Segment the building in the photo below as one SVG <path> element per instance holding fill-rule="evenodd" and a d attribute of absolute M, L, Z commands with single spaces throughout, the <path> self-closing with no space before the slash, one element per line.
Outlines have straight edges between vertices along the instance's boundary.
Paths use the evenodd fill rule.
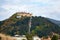
<path fill-rule="evenodd" d="M 27 16 L 25 17 L 31 17 L 32 15 L 32 14 L 24 12 L 17 12 L 16 15 L 17 13 L 17 18 L 23 17 Z"/>
<path fill-rule="evenodd" d="M 13 36 L 11 36 L 0 34 L 0 40 L 27 40 L 26 36 L 24 35 L 16 35 L 12 37 Z M 42 39 L 37 36 L 33 36 L 33 40 L 40 40 Z"/>
<path fill-rule="evenodd" d="M 24 35 L 19 36 L 21 35 L 14 35 L 16 36 L 12 37 L 13 39 L 18 40 L 27 40 L 26 36 Z"/>

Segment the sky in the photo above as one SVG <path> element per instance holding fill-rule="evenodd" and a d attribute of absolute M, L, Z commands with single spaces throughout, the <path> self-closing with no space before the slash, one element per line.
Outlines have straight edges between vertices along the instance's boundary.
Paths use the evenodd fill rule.
<path fill-rule="evenodd" d="M 58 20 L 60 21 L 60 0 L 0 0 L 0 21 L 3 20 L 7 19 L 8 18 L 14 14 L 14 13 L 19 12 L 28 12 L 32 14 L 34 15 L 32 16 L 41 16 L 53 19 Z"/>

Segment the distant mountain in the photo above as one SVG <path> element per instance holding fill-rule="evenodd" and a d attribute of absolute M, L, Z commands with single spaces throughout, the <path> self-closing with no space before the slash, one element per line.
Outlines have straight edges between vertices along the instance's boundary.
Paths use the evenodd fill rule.
<path fill-rule="evenodd" d="M 47 19 L 54 23 L 60 26 L 60 21 L 52 19 Z"/>
<path fill-rule="evenodd" d="M 29 25 L 29 21 L 30 17 L 25 17 L 27 16 L 23 17 L 17 18 L 18 14 L 17 16 L 18 13 L 15 13 L 15 14 L 10 17 L 10 18 L 3 21 L 0 21 L 0 33 L 3 33 L 8 35 L 12 35 L 12 36 L 16 34 L 21 34 L 19 35 L 27 34 L 28 33 Z M 60 34 L 60 27 L 46 18 L 39 16 L 40 17 L 34 16 L 36 17 L 32 16 L 32 24 L 31 22 L 32 25 L 31 30 L 30 30 L 33 35 L 44 36 L 51 35 L 53 31 L 54 34 L 55 33 Z M 22 13 L 21 11 L 20 13 Z M 23 13 L 25 13 L 24 11 Z"/>

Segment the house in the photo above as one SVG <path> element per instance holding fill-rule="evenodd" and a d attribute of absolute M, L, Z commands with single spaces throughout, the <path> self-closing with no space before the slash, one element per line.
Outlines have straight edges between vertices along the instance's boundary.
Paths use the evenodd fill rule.
<path fill-rule="evenodd" d="M 13 39 L 18 40 L 27 40 L 26 36 L 24 35 L 20 36 L 18 35 L 14 35 L 16 36 L 12 37 Z"/>
<path fill-rule="evenodd" d="M 24 35 L 19 35 L 11 36 L 0 34 L 0 40 L 27 40 L 26 36 Z M 33 40 L 40 40 L 42 39 L 37 36 L 33 36 Z"/>
<path fill-rule="evenodd" d="M 26 36 L 25 35 L 19 36 L 20 35 L 15 35 L 15 37 L 12 37 L 13 39 L 18 40 L 27 40 Z M 33 40 L 40 40 L 42 39 L 37 36 L 33 36 Z"/>

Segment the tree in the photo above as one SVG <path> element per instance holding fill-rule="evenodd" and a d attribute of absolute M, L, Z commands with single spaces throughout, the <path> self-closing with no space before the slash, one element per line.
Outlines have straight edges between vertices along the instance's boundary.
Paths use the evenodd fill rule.
<path fill-rule="evenodd" d="M 58 40 L 58 36 L 57 35 L 53 35 L 52 39 L 50 40 Z"/>

